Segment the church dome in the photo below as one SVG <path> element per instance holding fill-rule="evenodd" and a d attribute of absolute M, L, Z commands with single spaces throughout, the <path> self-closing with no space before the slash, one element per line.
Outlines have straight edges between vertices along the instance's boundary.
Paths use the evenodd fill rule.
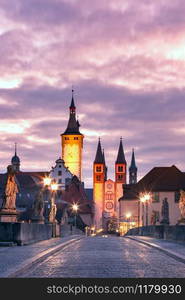
<path fill-rule="evenodd" d="M 16 163 L 20 163 L 20 161 L 19 157 L 15 154 L 12 158 L 11 162 L 12 164 Z"/>

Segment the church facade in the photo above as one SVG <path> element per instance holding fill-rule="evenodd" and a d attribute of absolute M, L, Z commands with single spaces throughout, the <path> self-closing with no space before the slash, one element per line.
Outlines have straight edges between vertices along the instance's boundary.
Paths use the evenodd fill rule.
<path fill-rule="evenodd" d="M 95 158 L 93 166 L 93 196 L 95 208 L 95 212 L 94 223 L 96 229 L 101 229 L 108 230 L 108 225 L 111 219 L 118 220 L 119 212 L 118 200 L 123 194 L 123 185 L 126 184 L 127 176 L 127 163 L 125 157 L 122 140 L 121 137 L 118 151 L 117 158 L 115 162 L 115 180 L 107 179 L 107 169 L 104 152 L 101 145 L 100 139 L 99 139 Z M 129 183 L 133 184 L 137 183 L 137 168 L 135 162 L 135 155 L 133 149 L 131 164 L 129 168 Z"/>

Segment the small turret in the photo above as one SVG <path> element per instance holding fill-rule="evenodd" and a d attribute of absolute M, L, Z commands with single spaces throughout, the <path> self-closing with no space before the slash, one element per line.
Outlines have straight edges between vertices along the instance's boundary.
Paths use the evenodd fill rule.
<path fill-rule="evenodd" d="M 129 168 L 129 184 L 136 184 L 137 182 L 137 167 L 135 161 L 135 156 L 134 149 L 132 149 L 132 155 L 131 164 Z"/>
<path fill-rule="evenodd" d="M 11 163 L 13 167 L 14 172 L 20 172 L 20 159 L 17 155 L 17 143 L 15 143 L 15 153 L 11 160 Z"/>

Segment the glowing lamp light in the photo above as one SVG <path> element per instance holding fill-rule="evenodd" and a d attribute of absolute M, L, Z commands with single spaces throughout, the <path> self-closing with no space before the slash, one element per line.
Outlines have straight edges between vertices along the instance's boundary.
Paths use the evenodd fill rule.
<path fill-rule="evenodd" d="M 150 196 L 151 195 L 147 194 L 144 196 L 146 201 L 150 200 Z"/>
<path fill-rule="evenodd" d="M 51 186 L 52 191 L 56 191 L 58 189 L 58 185 L 55 183 L 54 182 Z"/>
<path fill-rule="evenodd" d="M 44 185 L 47 186 L 51 184 L 51 178 L 49 177 L 45 177 L 44 180 Z"/>
<path fill-rule="evenodd" d="M 144 196 L 140 198 L 140 200 L 143 204 L 146 200 Z"/>
<path fill-rule="evenodd" d="M 130 218 L 131 217 L 131 213 L 127 213 L 126 216 L 126 218 Z"/>
<path fill-rule="evenodd" d="M 74 212 L 75 210 L 77 212 L 79 207 L 78 206 L 77 204 L 73 204 L 72 208 Z"/>
<path fill-rule="evenodd" d="M 144 194 L 141 198 L 140 196 L 140 201 L 144 203 L 145 202 L 150 200 L 150 194 Z"/>

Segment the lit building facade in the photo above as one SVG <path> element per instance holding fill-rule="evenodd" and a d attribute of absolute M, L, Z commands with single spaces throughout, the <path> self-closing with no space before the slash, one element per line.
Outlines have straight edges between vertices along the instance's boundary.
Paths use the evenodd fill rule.
<path fill-rule="evenodd" d="M 80 133 L 79 129 L 80 125 L 76 117 L 76 108 L 74 103 L 73 92 L 72 90 L 72 99 L 71 104 L 69 108 L 69 119 L 67 128 L 63 134 L 61 134 L 62 154 L 62 159 L 64 160 L 65 164 L 73 175 L 76 175 L 81 181 L 82 179 L 82 160 L 83 140 L 84 136 Z"/>
<path fill-rule="evenodd" d="M 66 186 L 72 178 L 73 176 L 72 174 L 66 166 L 65 167 L 64 160 L 60 158 L 56 160 L 56 163 L 54 167 L 52 167 L 52 170 L 51 170 L 49 175 L 51 179 L 57 183 L 58 187 L 58 189 L 62 189 L 64 190 Z"/>
<path fill-rule="evenodd" d="M 117 158 L 115 162 L 115 181 L 111 180 L 112 179 L 107 179 L 107 169 L 104 152 L 102 149 L 100 140 L 99 140 L 96 154 L 93 166 L 93 198 L 95 207 L 95 211 L 94 224 L 97 229 L 103 229 L 108 230 L 108 223 L 113 219 L 118 221 L 119 211 L 118 200 L 123 194 L 123 184 L 126 184 L 127 172 L 127 163 L 125 158 L 122 140 L 121 138 L 120 140 L 119 148 Z M 129 174 L 129 178 L 131 178 L 131 174 Z M 136 176 L 137 179 L 137 173 Z"/>
<path fill-rule="evenodd" d="M 185 173 L 180 171 L 175 165 L 168 167 L 155 167 L 150 171 L 141 179 L 139 180 L 137 184 L 132 184 L 124 185 L 123 190 L 123 196 L 119 200 L 119 221 L 122 226 L 126 225 L 123 234 L 132 227 L 152 225 L 160 225 L 162 221 L 162 212 L 163 202 L 166 198 L 169 206 L 169 225 L 176 225 L 180 219 L 180 211 L 179 207 L 180 191 L 185 189 Z M 142 201 L 143 196 L 149 196 L 145 201 Z"/>

